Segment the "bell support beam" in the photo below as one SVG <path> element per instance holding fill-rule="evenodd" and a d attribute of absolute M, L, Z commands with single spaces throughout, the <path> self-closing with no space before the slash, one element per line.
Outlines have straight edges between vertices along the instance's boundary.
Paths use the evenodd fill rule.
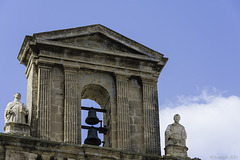
<path fill-rule="evenodd" d="M 89 131 L 90 128 L 94 128 L 100 132 L 98 133 L 103 133 L 105 136 L 108 130 L 106 127 L 98 127 L 88 126 L 82 125 L 81 128 L 84 129 L 88 129 Z"/>
<path fill-rule="evenodd" d="M 81 106 L 81 109 L 84 110 L 89 110 L 93 109 L 97 111 L 97 112 L 101 112 L 106 113 L 107 110 L 106 109 L 102 109 L 90 107 Z"/>

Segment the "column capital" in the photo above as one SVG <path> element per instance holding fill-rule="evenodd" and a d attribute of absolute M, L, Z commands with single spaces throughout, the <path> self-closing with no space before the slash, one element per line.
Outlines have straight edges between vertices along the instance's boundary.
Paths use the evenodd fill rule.
<path fill-rule="evenodd" d="M 63 64 L 64 70 L 65 71 L 78 72 L 79 69 L 80 71 L 80 66 L 64 65 Z"/>
<path fill-rule="evenodd" d="M 130 77 L 129 75 L 119 74 L 115 74 L 116 80 L 119 81 L 128 81 Z"/>
<path fill-rule="evenodd" d="M 50 62 L 41 60 L 36 60 L 35 63 L 36 64 L 38 68 L 46 68 L 51 69 L 52 68 L 54 64 Z"/>
<path fill-rule="evenodd" d="M 149 77 L 151 78 L 147 77 L 141 77 L 143 85 L 144 84 L 156 84 L 158 80 L 157 78 Z"/>
<path fill-rule="evenodd" d="M 67 72 L 73 73 L 77 73 L 78 72 L 78 68 L 73 68 L 68 66 L 64 66 L 64 70 L 65 74 Z"/>

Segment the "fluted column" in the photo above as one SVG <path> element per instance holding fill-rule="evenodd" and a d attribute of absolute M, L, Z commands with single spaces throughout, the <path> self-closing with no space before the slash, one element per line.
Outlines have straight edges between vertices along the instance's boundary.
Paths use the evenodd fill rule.
<path fill-rule="evenodd" d="M 76 71 L 65 69 L 65 92 L 64 111 L 64 142 L 73 144 L 77 144 L 78 142 L 78 115 L 77 117 L 78 112 L 77 99 L 77 71 Z"/>
<path fill-rule="evenodd" d="M 117 96 L 117 124 L 118 144 L 118 148 L 129 150 L 130 146 L 130 129 L 129 110 L 128 91 L 128 77 L 123 76 L 121 75 L 117 75 L 116 78 Z"/>
<path fill-rule="evenodd" d="M 146 153 L 161 154 L 160 145 L 160 133 L 159 128 L 160 130 L 159 123 L 159 116 L 158 99 L 157 88 L 157 84 L 155 81 L 151 80 L 143 79 L 143 102 L 144 122 L 144 141 L 145 145 Z"/>
<path fill-rule="evenodd" d="M 52 68 L 51 67 L 43 66 L 39 66 L 38 71 L 38 113 L 38 136 L 42 139 L 48 140 L 50 139 L 51 129 L 51 70 Z"/>

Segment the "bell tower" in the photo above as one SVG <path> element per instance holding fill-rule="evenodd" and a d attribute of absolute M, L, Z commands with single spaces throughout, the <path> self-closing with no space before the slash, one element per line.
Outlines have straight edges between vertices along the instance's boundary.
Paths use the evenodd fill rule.
<path fill-rule="evenodd" d="M 81 99 L 91 99 L 98 103 L 105 112 L 103 118 L 107 131 L 104 137 L 105 147 L 115 148 L 136 153 L 148 153 L 157 155 L 161 154 L 160 144 L 159 117 L 159 111 L 157 87 L 157 81 L 160 74 L 168 59 L 164 57 L 164 55 L 142 45 L 102 25 L 92 25 L 83 27 L 48 32 L 33 34 L 33 36 L 26 36 L 18 56 L 20 63 L 26 65 L 27 89 L 27 106 L 29 110 L 29 121 L 31 128 L 31 136 L 36 137 L 40 139 L 79 145 L 81 142 L 81 133 L 82 125 L 81 118 L 82 110 Z"/>

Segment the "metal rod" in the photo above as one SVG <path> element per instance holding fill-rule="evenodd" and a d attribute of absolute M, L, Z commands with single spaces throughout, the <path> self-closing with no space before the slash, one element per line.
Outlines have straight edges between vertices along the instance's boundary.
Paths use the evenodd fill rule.
<path fill-rule="evenodd" d="M 89 126 L 81 125 L 82 130 L 83 129 L 87 129 L 94 128 L 98 130 L 100 132 L 98 133 L 103 133 L 105 135 L 107 133 L 108 129 L 105 127 L 99 127 Z"/>
<path fill-rule="evenodd" d="M 98 129 L 98 127 L 90 126 L 81 125 L 81 128 L 84 129 L 88 129 L 93 128 Z"/>
<path fill-rule="evenodd" d="M 106 113 L 106 110 L 104 109 L 102 109 L 90 107 L 81 106 L 81 109 L 84 110 L 88 110 L 93 109 L 97 111 L 98 112 L 102 112 Z"/>

